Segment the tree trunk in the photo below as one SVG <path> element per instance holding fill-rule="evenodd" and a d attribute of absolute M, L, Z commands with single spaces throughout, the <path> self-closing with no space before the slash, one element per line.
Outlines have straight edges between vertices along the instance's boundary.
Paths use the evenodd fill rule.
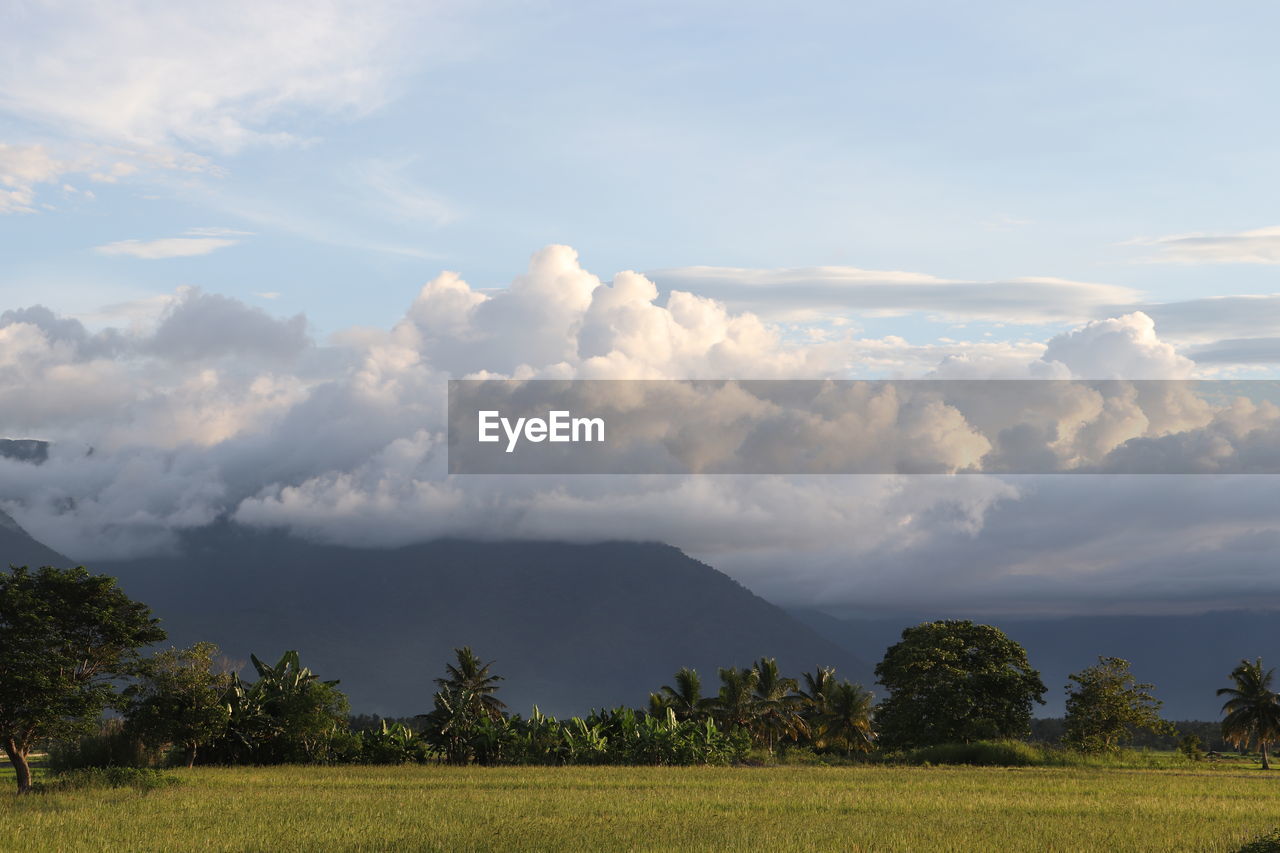
<path fill-rule="evenodd" d="M 1260 745 L 1261 747 L 1261 752 L 1262 770 L 1270 770 L 1270 765 L 1267 750 L 1267 743 L 1263 740 Z"/>
<path fill-rule="evenodd" d="M 197 752 L 198 744 L 192 743 L 187 745 L 186 766 L 188 769 L 193 767 Z"/>
<path fill-rule="evenodd" d="M 27 793 L 31 787 L 31 773 L 27 755 L 29 751 L 24 747 L 20 747 L 13 738 L 7 738 L 4 744 L 4 750 L 15 770 L 16 780 L 19 794 Z"/>

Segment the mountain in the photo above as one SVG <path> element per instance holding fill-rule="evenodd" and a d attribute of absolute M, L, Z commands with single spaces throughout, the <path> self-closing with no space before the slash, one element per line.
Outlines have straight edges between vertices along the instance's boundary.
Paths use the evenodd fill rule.
<path fill-rule="evenodd" d="M 116 576 L 129 595 L 152 606 L 176 645 L 212 639 L 235 661 L 247 661 L 250 653 L 272 660 L 286 649 L 299 649 L 303 662 L 325 678 L 340 678 L 355 711 L 401 716 L 430 710 L 433 678 L 441 676 L 455 646 L 470 645 L 505 678 L 500 696 L 515 711 L 527 714 L 535 702 L 546 713 L 564 715 L 622 703 L 640 705 L 681 666 L 697 667 L 709 692 L 716 690 L 718 666 L 743 666 L 766 654 L 793 675 L 826 664 L 851 678 L 868 679 L 870 670 L 861 660 L 721 573 L 664 544 L 612 542 L 586 545 L 545 542 L 489 542 L 443 540 L 393 549 L 356 548 L 314 543 L 283 534 L 221 524 L 185 534 L 180 555 L 94 564 L 91 569 Z"/>
<path fill-rule="evenodd" d="M 1219 720 L 1221 703 L 1214 690 L 1230 683 L 1228 674 L 1241 659 L 1261 656 L 1270 665 L 1280 664 L 1280 614 L 1267 611 L 1221 611 L 1190 615 L 1078 616 L 1052 619 L 998 618 L 973 620 L 995 625 L 1026 648 L 1031 665 L 1039 670 L 1047 688 L 1046 706 L 1036 706 L 1035 716 L 1062 716 L 1069 675 L 1096 663 L 1098 655 L 1128 659 L 1137 680 L 1154 684 L 1153 694 L 1164 702 L 1162 712 L 1167 719 Z M 834 642 L 870 661 L 879 661 L 888 647 L 899 640 L 903 628 L 938 617 L 896 616 L 840 618 L 818 610 L 796 609 L 789 612 Z"/>
<path fill-rule="evenodd" d="M 71 560 L 37 541 L 23 530 L 12 517 L 0 510 L 0 569 L 9 565 L 35 567 L 50 565 L 64 567 L 73 565 Z"/>

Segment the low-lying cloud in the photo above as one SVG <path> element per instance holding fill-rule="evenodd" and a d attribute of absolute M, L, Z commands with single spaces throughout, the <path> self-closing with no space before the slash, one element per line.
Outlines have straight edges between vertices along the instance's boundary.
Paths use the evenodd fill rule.
<path fill-rule="evenodd" d="M 1274 504 L 1269 477 L 1252 477 L 1239 498 L 1223 487 L 1221 508 L 1191 485 L 1153 477 L 1118 491 L 1098 477 L 1097 494 L 1050 480 L 988 477 L 451 477 L 446 474 L 445 389 L 448 378 L 749 379 L 980 374 L 1031 378 L 1181 378 L 1195 366 L 1160 339 L 1150 316 L 1136 312 L 1091 323 L 1043 342 L 914 345 L 897 338 L 865 339 L 852 330 L 801 337 L 700 294 L 677 289 L 660 298 L 659 282 L 630 271 L 605 282 L 581 267 L 573 250 L 557 245 L 540 251 L 506 290 L 480 292 L 451 272 L 427 282 L 399 322 L 387 329 L 351 328 L 317 343 L 301 317 L 281 319 L 223 296 L 188 289 L 171 298 L 154 323 L 133 329 L 94 329 L 36 306 L 0 316 L 0 436 L 50 439 L 50 458 L 39 466 L 0 459 L 0 507 L 45 542 L 80 561 L 171 548 L 174 531 L 226 517 L 330 541 L 394 545 L 439 535 L 587 540 L 624 538 L 669 541 L 739 577 L 764 594 L 795 602 L 892 604 L 925 596 L 978 606 L 984 598 L 1014 609 L 1059 601 L 1078 610 L 1118 589 L 1146 591 L 1149 601 L 1192 600 L 1201 593 L 1249 601 L 1267 581 L 1248 569 L 1248 542 L 1264 541 L 1278 526 L 1260 507 Z M 1062 399 L 1033 434 L 1011 437 L 1003 453 L 1086 453 L 1147 440 L 1143 453 L 1219 458 L 1222 445 L 1249 451 L 1276 419 L 1265 405 L 1198 407 L 1185 400 L 1100 402 Z M 1220 550 L 1231 555 L 1228 590 L 1210 570 Z M 1177 575 L 1160 582 L 1159 555 L 1176 555 Z M 1125 532 L 1127 516 L 1149 525 L 1142 537 Z M 1192 503 L 1166 514 L 1162 509 L 1178 498 Z"/>

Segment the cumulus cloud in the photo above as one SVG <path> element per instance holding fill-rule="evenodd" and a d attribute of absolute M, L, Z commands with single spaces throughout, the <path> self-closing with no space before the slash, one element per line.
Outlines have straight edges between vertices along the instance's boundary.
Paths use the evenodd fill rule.
<path fill-rule="evenodd" d="M 348 329 L 324 343 L 308 337 L 305 317 L 279 318 L 221 295 L 182 290 L 128 328 L 90 332 L 81 322 L 38 307 L 7 312 L 0 319 L 0 433 L 52 439 L 50 460 L 39 467 L 0 462 L 0 508 L 50 544 L 79 559 L 153 551 L 171 544 L 173 531 L 228 516 L 332 541 L 395 544 L 440 534 L 591 539 L 613 537 L 667 540 L 736 574 L 764 593 L 858 601 L 861 588 L 879 602 L 917 588 L 947 589 L 958 559 L 992 562 L 973 581 L 1025 575 L 1027 588 L 1065 583 L 1052 569 L 1012 559 L 1023 537 L 1067 535 L 1051 524 L 1034 533 L 1007 521 L 999 556 L 985 552 L 992 517 L 1012 519 L 1037 486 L 986 477 L 598 477 L 450 477 L 446 474 L 445 383 L 449 377 L 580 378 L 821 378 L 982 368 L 983 362 L 1011 372 L 1109 376 L 1127 368 L 1148 375 L 1185 375 L 1187 364 L 1156 337 L 1150 319 L 1134 315 L 1091 324 L 1046 343 L 914 345 L 895 339 L 866 340 L 849 330 L 810 339 L 784 334 L 773 325 L 697 293 L 661 290 L 646 276 L 627 271 L 606 282 L 581 267 L 571 248 L 541 250 L 507 289 L 479 291 L 451 272 L 429 281 L 390 329 Z M 1137 392 L 1072 396 L 1055 401 L 1029 435 L 998 436 L 988 452 L 1012 465 L 1038 452 L 1063 460 L 1090 459 L 1147 440 L 1143 453 L 1224 460 L 1219 442 L 1230 443 L 1240 461 L 1262 450 L 1277 415 L 1262 404 L 1197 406 L 1186 398 L 1148 399 Z M 920 409 L 895 446 L 904 452 L 942 436 L 963 453 L 983 415 L 958 408 L 951 412 Z M 1031 405 L 1014 393 L 1006 405 Z"/>
<path fill-rule="evenodd" d="M 1144 262 L 1179 264 L 1280 264 L 1280 226 L 1272 226 L 1230 234 L 1190 234 L 1136 239 L 1125 244 L 1154 248 L 1156 253 L 1141 258 Z"/>

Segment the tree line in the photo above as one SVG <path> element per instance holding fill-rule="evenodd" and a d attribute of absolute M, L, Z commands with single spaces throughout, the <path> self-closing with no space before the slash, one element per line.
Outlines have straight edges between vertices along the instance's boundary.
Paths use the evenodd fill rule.
<path fill-rule="evenodd" d="M 528 717 L 510 713 L 497 695 L 502 678 L 469 647 L 460 647 L 435 684 L 430 710 L 410 719 L 354 728 L 338 681 L 321 679 L 288 650 L 273 664 L 251 656 L 254 679 L 247 681 L 225 664 L 213 643 L 141 654 L 166 636 L 148 607 L 127 597 L 112 578 L 74 569 L 12 567 L 0 576 L 0 742 L 14 767 L 19 791 L 31 788 L 30 753 L 52 744 L 51 760 L 62 765 L 149 763 L 167 750 L 168 760 L 181 764 L 390 763 L 439 761 L 454 764 L 728 764 L 745 762 L 754 749 L 766 757 L 796 747 L 831 756 L 890 755 L 917 748 L 1029 736 L 1033 705 L 1042 703 L 1046 688 L 1021 646 L 994 627 L 957 619 L 929 622 L 905 629 L 874 670 L 887 695 L 877 704 L 871 691 L 822 666 L 791 679 L 767 656 L 746 667 L 720 667 L 714 691 L 705 688 L 698 672 L 684 667 L 651 695 L 646 708 L 615 707 L 560 721 L 534 709 Z M 1175 729 L 1160 716 L 1152 685 L 1136 682 L 1125 660 L 1101 656 L 1096 664 L 1071 675 L 1060 739 L 1065 747 L 1085 752 L 1110 752 L 1140 729 L 1167 736 Z M 1280 739 L 1280 699 L 1272 689 L 1273 674 L 1259 659 L 1236 666 L 1219 695 L 1226 697 L 1221 734 L 1238 748 L 1260 747 L 1263 768 L 1269 768 L 1268 745 Z M 108 708 L 120 713 L 104 730 L 98 727 Z"/>

